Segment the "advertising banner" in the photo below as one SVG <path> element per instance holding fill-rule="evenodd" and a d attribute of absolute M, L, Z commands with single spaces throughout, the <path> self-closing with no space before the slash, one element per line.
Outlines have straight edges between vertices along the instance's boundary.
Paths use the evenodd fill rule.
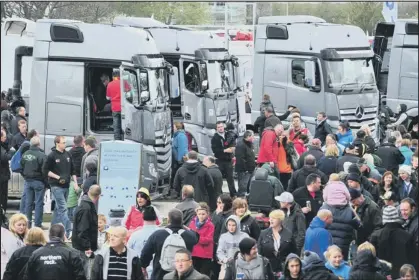
<path fill-rule="evenodd" d="M 102 193 L 98 203 L 98 214 L 102 214 L 106 216 L 109 225 L 114 226 L 118 226 L 122 220 L 123 216 L 130 206 L 135 204 L 136 194 L 139 185 L 141 168 L 141 164 L 142 144 L 133 142 L 115 141 L 100 142 L 100 149 L 98 175 L 98 183 L 101 187 Z"/>

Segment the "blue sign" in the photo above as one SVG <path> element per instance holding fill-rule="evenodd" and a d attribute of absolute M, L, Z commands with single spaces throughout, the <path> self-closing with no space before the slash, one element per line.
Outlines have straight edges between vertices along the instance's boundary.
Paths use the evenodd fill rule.
<path fill-rule="evenodd" d="M 98 214 L 102 214 L 106 216 L 109 224 L 116 225 L 110 221 L 116 218 L 120 221 L 123 212 L 128 210 L 131 205 L 135 205 L 136 195 L 139 185 L 140 178 L 142 145 L 138 143 L 119 141 L 108 141 L 100 143 L 100 150 L 98 174 L 98 183 L 101 187 L 102 193 L 98 203 Z"/>

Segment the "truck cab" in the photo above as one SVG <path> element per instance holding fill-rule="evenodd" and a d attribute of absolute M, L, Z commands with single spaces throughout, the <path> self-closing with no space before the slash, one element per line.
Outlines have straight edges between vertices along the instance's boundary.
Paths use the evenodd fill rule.
<path fill-rule="evenodd" d="M 185 131 L 192 136 L 192 146 L 199 154 L 212 155 L 211 139 L 215 132 L 216 121 L 230 122 L 237 126 L 237 92 L 240 87 L 237 58 L 231 56 L 224 47 L 223 40 L 207 31 L 197 31 L 184 28 L 169 26 L 149 18 L 132 18 L 118 17 L 114 19 L 114 24 L 127 25 L 147 30 L 153 37 L 159 50 L 165 59 L 177 69 L 179 74 L 180 96 L 170 100 L 170 108 L 173 114 L 173 121 L 180 121 L 184 123 Z"/>
<path fill-rule="evenodd" d="M 367 36 L 361 29 L 355 26 L 328 23 L 323 19 L 311 16 L 274 16 L 270 17 L 261 17 L 256 28 L 254 52 L 252 111 L 253 123 L 260 114 L 260 105 L 263 94 L 269 94 L 277 114 L 283 114 L 287 109 L 288 104 L 300 108 L 302 120 L 314 136 L 317 112 L 327 112 L 328 121 L 333 129 L 337 129 L 340 121 L 348 121 L 354 134 L 364 124 L 369 126 L 375 138 L 377 134 L 378 91 L 375 81 L 372 62 L 374 54 L 370 47 Z"/>
<path fill-rule="evenodd" d="M 418 114 L 418 20 L 398 20 L 394 23 L 386 22 L 381 22 L 377 24 L 375 32 L 373 48 L 376 58 L 374 61 L 374 67 L 378 88 L 380 92 L 381 104 L 386 105 L 395 112 L 397 112 L 397 105 L 402 104 L 407 104 L 407 115 L 411 118 L 417 118 Z"/>
<path fill-rule="evenodd" d="M 29 128 L 39 130 L 42 145 L 47 152 L 54 146 L 53 140 L 56 135 L 68 136 L 67 144 L 71 146 L 71 139 L 77 135 L 94 135 L 99 142 L 113 140 L 113 120 L 111 111 L 106 109 L 106 89 L 107 81 L 111 80 L 113 71 L 120 70 L 122 128 L 124 132 L 124 141 L 132 141 L 144 144 L 143 148 L 140 185 L 149 189 L 153 197 L 168 192 L 171 160 L 171 130 L 169 102 L 169 91 L 176 95 L 177 89 L 169 90 L 169 83 L 176 88 L 177 77 L 172 68 L 164 59 L 158 50 L 152 36 L 147 32 L 133 28 L 100 24 L 89 24 L 78 21 L 66 20 L 44 20 L 37 20 L 33 56 L 32 72 L 30 85 L 31 97 L 29 101 L 31 109 Z"/>

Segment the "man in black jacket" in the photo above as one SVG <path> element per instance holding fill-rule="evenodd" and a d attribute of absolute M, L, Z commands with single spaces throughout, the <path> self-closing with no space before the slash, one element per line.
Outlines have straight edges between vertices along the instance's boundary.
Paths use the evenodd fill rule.
<path fill-rule="evenodd" d="M 213 181 L 214 185 L 214 192 L 210 193 L 210 202 L 209 206 L 211 210 L 211 212 L 215 211 L 216 207 L 217 207 L 216 202 L 217 198 L 223 193 L 222 189 L 223 185 L 223 176 L 217 164 L 215 164 L 215 158 L 211 156 L 205 156 L 203 160 L 203 165 L 207 167 L 209 173 Z"/>
<path fill-rule="evenodd" d="M 314 173 L 318 175 L 321 179 L 321 184 L 324 185 L 328 182 L 328 177 L 321 171 L 317 168 L 316 164 L 316 160 L 314 156 L 312 155 L 307 155 L 304 160 L 304 166 L 293 173 L 289 182 L 287 191 L 291 193 L 298 189 L 300 187 L 306 186 L 305 185 L 307 176 L 312 173 Z"/>
<path fill-rule="evenodd" d="M 69 153 L 71 154 L 72 158 L 72 160 L 77 178 L 81 178 L 81 165 L 82 159 L 84 155 L 86 152 L 84 148 L 84 137 L 81 135 L 79 135 L 74 137 L 73 142 L 74 146 L 70 149 Z"/>
<path fill-rule="evenodd" d="M 116 279 L 122 279 L 141 280 L 145 279 L 141 267 L 140 259 L 137 252 L 125 246 L 125 241 L 128 233 L 126 228 L 122 227 L 116 227 L 112 229 L 109 241 L 109 247 L 104 248 L 96 255 L 92 269 L 91 280 Z"/>
<path fill-rule="evenodd" d="M 405 158 L 398 148 L 395 146 L 396 140 L 397 139 L 393 136 L 389 137 L 388 142 L 381 145 L 377 150 L 376 155 L 381 158 L 382 162 L 382 167 L 389 171 L 392 171 L 393 173 L 396 177 L 398 176 L 398 172 L 399 166 L 401 163 L 402 165 L 405 160 Z"/>
<path fill-rule="evenodd" d="M 99 185 L 93 185 L 89 190 L 87 196 L 83 196 L 81 200 L 80 204 L 76 209 L 74 216 L 74 221 L 72 239 L 72 244 L 73 248 L 80 251 L 80 255 L 84 263 L 84 267 L 86 274 L 88 271 L 88 261 L 86 257 L 92 256 L 93 252 L 97 250 L 98 246 L 97 242 L 98 236 L 98 218 L 96 209 L 95 204 L 98 200 L 100 196 L 101 192 Z"/>
<path fill-rule="evenodd" d="M 185 185 L 193 185 L 195 192 L 195 200 L 198 202 L 206 202 L 209 206 L 210 202 L 210 193 L 214 191 L 214 184 L 212 179 L 208 171 L 198 160 L 198 154 L 194 151 L 190 151 L 188 154 L 188 159 L 178 170 L 175 176 L 174 183 L 174 188 L 180 190 Z"/>
<path fill-rule="evenodd" d="M 35 251 L 29 259 L 25 275 L 25 279 L 36 280 L 54 279 L 65 280 L 86 280 L 86 275 L 85 275 L 80 257 L 77 251 L 69 247 L 64 242 L 65 230 L 62 224 L 53 224 L 49 231 L 49 242 L 44 246 Z"/>
<path fill-rule="evenodd" d="M 11 121 L 11 131 L 12 135 L 14 135 L 19 132 L 18 123 L 22 120 L 26 122 L 27 124 L 26 111 L 25 107 L 21 106 L 16 109 L 16 114 L 15 118 Z"/>
<path fill-rule="evenodd" d="M 27 135 L 27 125 L 26 121 L 22 120 L 21 119 L 18 123 L 18 131 L 17 133 L 13 135 L 11 146 L 17 151 L 26 139 Z"/>
<path fill-rule="evenodd" d="M 51 191 L 54 197 L 56 205 L 51 223 L 54 224 L 62 222 L 66 230 L 67 237 L 69 237 L 71 232 L 71 223 L 68 217 L 68 213 L 66 201 L 68 197 L 70 181 L 72 178 L 75 183 L 75 191 L 78 192 L 77 178 L 75 172 L 70 153 L 65 150 L 66 146 L 66 139 L 62 136 L 56 136 L 54 140 L 55 146 L 49 154 L 43 168 L 43 172 L 48 178 L 48 182 L 51 187 Z"/>
<path fill-rule="evenodd" d="M 321 145 L 325 145 L 326 140 L 326 136 L 333 133 L 331 128 L 327 121 L 327 116 L 325 112 L 319 112 L 317 115 L 315 131 L 314 139 L 315 137 L 321 141 Z"/>
<path fill-rule="evenodd" d="M 23 154 L 20 162 L 22 170 L 22 174 L 25 180 L 26 197 L 25 212 L 28 219 L 29 226 L 31 226 L 33 205 L 35 202 L 35 226 L 42 228 L 43 212 L 43 204 L 45 189 L 45 184 L 46 178 L 42 172 L 42 168 L 46 160 L 46 155 L 40 148 L 40 139 L 38 136 L 34 136 L 30 141 L 30 149 Z"/>
<path fill-rule="evenodd" d="M 238 196 L 243 197 L 249 192 L 249 187 L 250 181 L 252 177 L 256 167 L 255 155 L 253 147 L 254 135 L 253 131 L 247 130 L 244 134 L 242 139 L 238 141 L 235 154 L 236 158 L 235 170 L 238 176 Z"/>
<path fill-rule="evenodd" d="M 301 169 L 304 165 L 304 161 L 307 156 L 307 155 L 311 155 L 315 157 L 317 164 L 324 155 L 324 151 L 323 153 L 321 146 L 321 141 L 318 139 L 316 138 L 312 140 L 311 145 L 308 146 L 308 150 L 302 154 L 298 160 L 298 169 Z"/>
<path fill-rule="evenodd" d="M 230 194 L 231 197 L 235 197 L 237 192 L 235 186 L 233 175 L 233 169 L 232 160 L 235 147 L 235 143 L 230 143 L 232 142 L 227 141 L 229 137 L 225 131 L 225 127 L 224 122 L 218 121 L 216 125 L 217 132 L 216 132 L 211 140 L 211 144 L 212 150 L 216 159 L 216 162 L 220 169 L 220 170 L 225 177 L 227 181 Z"/>
<path fill-rule="evenodd" d="M 199 239 L 199 234 L 183 226 L 183 216 L 181 211 L 177 209 L 172 209 L 168 214 L 168 222 L 169 224 L 166 228 L 157 230 L 150 236 L 141 253 L 141 264 L 144 273 L 152 260 L 153 260 L 153 272 L 151 276 L 146 278 L 159 280 L 163 279 L 163 276 L 169 272 L 165 271 L 161 268 L 160 261 L 162 250 L 163 245 L 166 239 L 170 234 L 169 232 L 177 233 L 181 230 L 184 230 L 180 234 L 185 243 L 186 249 L 191 252 L 192 252 L 194 246 L 198 243 Z"/>

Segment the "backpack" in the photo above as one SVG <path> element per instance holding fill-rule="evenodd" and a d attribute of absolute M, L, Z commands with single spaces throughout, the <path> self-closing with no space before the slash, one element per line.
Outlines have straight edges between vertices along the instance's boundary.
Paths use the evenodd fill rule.
<path fill-rule="evenodd" d="M 165 229 L 169 234 L 169 236 L 164 241 L 161 253 L 160 262 L 161 268 L 166 271 L 171 272 L 175 270 L 174 261 L 176 252 L 180 249 L 186 249 L 186 245 L 185 242 L 181 236 L 181 235 L 185 230 L 181 229 L 176 233 L 175 233 L 171 230 L 167 228 Z"/>
<path fill-rule="evenodd" d="M 20 164 L 22 156 L 22 151 L 24 147 L 24 146 L 29 145 L 30 142 L 26 140 L 25 140 L 19 148 L 18 150 L 13 156 L 11 160 L 10 165 L 12 172 L 20 173 L 22 170 L 21 164 Z"/>

